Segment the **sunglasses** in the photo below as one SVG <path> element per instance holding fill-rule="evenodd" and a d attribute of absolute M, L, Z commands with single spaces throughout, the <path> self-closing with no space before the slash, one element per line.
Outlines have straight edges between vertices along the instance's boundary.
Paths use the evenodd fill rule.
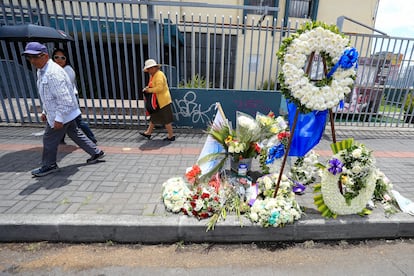
<path fill-rule="evenodd" d="M 52 58 L 54 58 L 54 60 L 61 59 L 62 60 L 66 60 L 66 57 L 64 56 L 60 56 L 56 55 Z"/>

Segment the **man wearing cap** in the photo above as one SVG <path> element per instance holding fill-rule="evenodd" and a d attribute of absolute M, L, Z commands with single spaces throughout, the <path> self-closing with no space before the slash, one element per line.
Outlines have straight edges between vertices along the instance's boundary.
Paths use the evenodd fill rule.
<path fill-rule="evenodd" d="M 95 163 L 105 155 L 103 151 L 97 148 L 97 146 L 78 129 L 75 121 L 76 117 L 81 114 L 74 91 L 74 88 L 67 74 L 62 67 L 49 59 L 47 47 L 37 42 L 31 42 L 26 45 L 25 51 L 22 53 L 37 70 L 37 86 L 43 109 L 41 117 L 42 121 L 47 121 L 45 132 L 43 138 L 43 143 L 42 166 L 32 171 L 32 175 L 39 177 L 55 172 L 59 169 L 56 163 L 57 157 L 58 146 L 65 133 L 81 148 L 91 156 L 86 163 Z"/>

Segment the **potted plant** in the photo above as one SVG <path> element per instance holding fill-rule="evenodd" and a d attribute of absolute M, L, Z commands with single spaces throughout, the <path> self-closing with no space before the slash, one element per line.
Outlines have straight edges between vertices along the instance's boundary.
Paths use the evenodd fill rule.
<path fill-rule="evenodd" d="M 404 105 L 404 114 L 405 122 L 408 123 L 414 123 L 414 116 L 413 112 L 414 108 L 414 98 L 412 94 L 408 94 Z"/>

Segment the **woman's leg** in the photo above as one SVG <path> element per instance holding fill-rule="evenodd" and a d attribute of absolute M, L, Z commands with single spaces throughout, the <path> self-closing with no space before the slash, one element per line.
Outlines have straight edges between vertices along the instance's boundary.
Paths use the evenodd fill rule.
<path fill-rule="evenodd" d="M 168 123 L 170 124 L 166 124 L 165 127 L 168 133 L 168 138 L 172 138 L 174 135 L 173 130 L 172 123 Z"/>
<path fill-rule="evenodd" d="M 147 135 L 151 135 L 155 127 L 155 126 L 150 120 L 149 125 L 147 129 L 144 133 Z"/>

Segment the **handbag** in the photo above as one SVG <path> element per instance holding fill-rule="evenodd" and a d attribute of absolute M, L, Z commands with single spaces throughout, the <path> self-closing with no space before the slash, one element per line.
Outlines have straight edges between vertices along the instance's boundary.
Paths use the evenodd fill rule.
<path fill-rule="evenodd" d="M 155 112 L 160 109 L 157 99 L 156 94 L 154 93 L 143 93 L 144 97 L 145 108 L 146 110 L 147 115 L 153 114 Z"/>

